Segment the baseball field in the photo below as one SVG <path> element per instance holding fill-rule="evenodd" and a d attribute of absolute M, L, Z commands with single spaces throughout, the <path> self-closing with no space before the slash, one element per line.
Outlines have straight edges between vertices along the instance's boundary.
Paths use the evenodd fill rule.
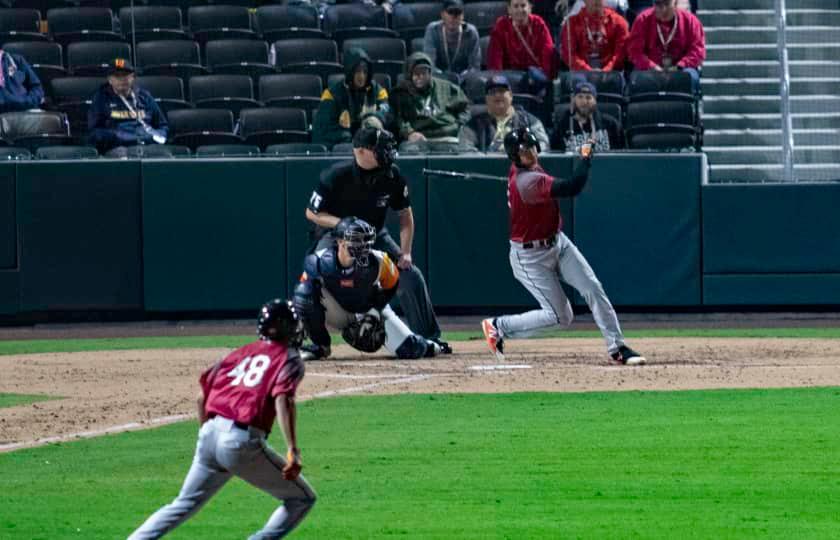
<path fill-rule="evenodd" d="M 631 344 L 648 358 L 648 366 L 631 368 L 608 364 L 601 338 L 588 331 L 510 342 L 504 365 L 491 358 L 477 332 L 449 333 L 457 354 L 419 361 L 393 361 L 381 355 L 363 356 L 342 345 L 329 361 L 310 363 L 300 393 L 299 427 L 305 474 L 320 498 L 293 538 L 448 538 L 838 538 L 840 520 L 840 328 L 777 328 L 763 329 L 642 330 L 627 332 Z M 0 539 L 124 539 L 141 521 L 176 495 L 193 454 L 198 426 L 193 413 L 197 374 L 232 348 L 252 339 L 251 335 L 109 339 L 2 340 L 0 348 Z M 199 513 L 169 536 L 174 539 L 237 539 L 256 531 L 276 506 L 275 500 L 234 479 Z M 276 428 L 269 442 L 280 448 L 282 438 Z"/>

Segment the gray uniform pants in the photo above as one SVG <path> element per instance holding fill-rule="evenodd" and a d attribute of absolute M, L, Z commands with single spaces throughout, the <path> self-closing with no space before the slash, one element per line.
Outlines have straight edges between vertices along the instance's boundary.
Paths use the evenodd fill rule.
<path fill-rule="evenodd" d="M 515 277 L 534 297 L 540 303 L 540 309 L 516 315 L 501 316 L 496 319 L 496 327 L 502 337 L 518 338 L 531 336 L 541 330 L 557 326 L 568 327 L 572 322 L 574 315 L 571 305 L 561 285 L 561 280 L 572 286 L 583 296 L 606 342 L 608 353 L 613 354 L 625 341 L 615 312 L 602 286 L 585 258 L 566 235 L 560 231 L 555 246 L 524 249 L 521 244 L 511 241 L 510 262 Z"/>
<path fill-rule="evenodd" d="M 400 269 L 399 283 L 396 296 L 407 324 L 411 331 L 416 334 L 428 339 L 436 339 L 440 337 L 441 331 L 433 307 L 423 273 L 413 264 L 408 270 Z M 400 248 L 390 236 L 387 229 L 382 229 L 377 235 L 373 248 L 387 253 L 394 263 L 398 262 Z M 335 237 L 328 233 L 323 236 L 316 245 L 315 252 L 330 247 L 335 243 Z"/>
<path fill-rule="evenodd" d="M 254 428 L 246 430 L 235 426 L 231 420 L 217 416 L 207 421 L 201 427 L 194 459 L 180 492 L 173 502 L 163 507 L 147 519 L 143 525 L 130 535 L 128 540 L 158 539 L 179 525 L 195 513 L 234 475 L 284 502 L 271 516 L 263 529 L 251 536 L 250 540 L 278 539 L 288 534 L 305 516 L 314 504 L 316 499 L 315 493 L 301 475 L 294 481 L 283 480 L 282 469 L 287 462 L 266 444 L 265 435 L 262 431 Z"/>

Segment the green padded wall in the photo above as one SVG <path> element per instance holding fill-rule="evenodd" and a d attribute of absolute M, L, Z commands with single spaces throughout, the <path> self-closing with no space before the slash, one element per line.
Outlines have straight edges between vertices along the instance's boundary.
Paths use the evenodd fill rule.
<path fill-rule="evenodd" d="M 19 272 L 16 270 L 0 270 L 0 314 L 16 314 L 19 310 Z"/>
<path fill-rule="evenodd" d="M 840 213 L 837 209 L 840 198 L 840 184 L 759 185 L 709 185 L 703 187 L 703 230 L 704 272 L 708 274 L 769 273 L 840 273 Z"/>
<path fill-rule="evenodd" d="M 526 306 L 537 305 L 535 301 L 513 276 L 508 257 L 509 249 L 509 217 L 505 181 L 461 179 L 434 176 L 429 178 L 429 286 L 434 304 L 444 306 Z M 429 168 L 487 174 L 507 177 L 509 162 L 505 157 L 447 156 L 429 158 Z M 542 161 L 547 171 L 553 174 L 564 175 L 568 173 L 568 159 L 545 156 Z M 566 202 L 563 213 L 569 219 L 570 208 Z"/>
<path fill-rule="evenodd" d="M 755 306 L 768 305 L 840 305 L 840 273 L 824 274 L 802 273 L 798 274 L 750 274 L 704 275 L 704 305 L 751 305 Z"/>
<path fill-rule="evenodd" d="M 20 244 L 20 309 L 24 311 L 47 310 L 122 309 L 142 309 L 140 175 L 140 162 L 110 160 L 38 163 L 20 163 L 17 167 L 17 210 Z"/>
<path fill-rule="evenodd" d="M 603 284 L 610 300 L 616 305 L 653 306 L 686 306 L 699 305 L 701 301 L 700 212 L 700 186 L 705 157 L 696 155 L 650 156 L 638 155 L 600 155 L 595 158 L 589 184 L 575 200 L 575 242 Z"/>
<path fill-rule="evenodd" d="M 305 211 L 312 193 L 319 181 L 321 173 L 334 163 L 349 161 L 350 157 L 331 158 L 296 158 L 287 160 L 287 213 L 289 253 L 288 272 L 291 292 L 302 270 L 303 257 L 312 245 L 309 236 L 311 224 L 305 217 Z M 426 222 L 427 208 L 426 182 L 421 172 L 426 162 L 425 158 L 400 158 L 397 162 L 402 172 L 409 181 L 409 187 L 415 221 L 415 235 L 413 243 L 413 262 L 425 273 L 427 269 L 427 226 Z M 389 219 L 385 222 L 393 239 L 399 244 L 399 221 L 393 213 L 389 213 Z"/>
<path fill-rule="evenodd" d="M 16 167 L 15 163 L 0 163 L 0 269 L 8 269 L 15 268 L 17 264 L 17 233 L 15 209 L 15 189 Z"/>
<path fill-rule="evenodd" d="M 286 252 L 285 167 L 282 160 L 265 159 L 254 160 L 237 160 L 143 161 L 143 221 L 145 288 L 145 306 L 147 311 L 238 310 L 256 310 L 261 303 L 272 297 L 286 295 Z"/>

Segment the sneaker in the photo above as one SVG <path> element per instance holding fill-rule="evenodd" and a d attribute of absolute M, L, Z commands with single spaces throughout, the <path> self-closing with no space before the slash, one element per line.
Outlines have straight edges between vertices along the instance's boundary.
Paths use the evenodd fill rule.
<path fill-rule="evenodd" d="M 481 324 L 484 335 L 490 350 L 498 361 L 504 361 L 504 351 L 503 353 L 504 342 L 503 338 L 499 336 L 499 334 L 493 319 L 484 319 Z"/>
<path fill-rule="evenodd" d="M 331 350 L 329 346 L 322 346 L 314 344 L 309 344 L 300 347 L 301 358 L 305 361 L 321 360 L 325 359 L 331 355 Z"/>
<path fill-rule="evenodd" d="M 443 349 L 436 340 L 426 340 L 427 344 L 427 348 L 424 357 L 428 358 L 437 356 L 442 353 Z M 451 348 L 450 351 L 451 354 Z"/>
<path fill-rule="evenodd" d="M 453 352 L 452 348 L 448 342 L 444 341 L 439 338 L 432 338 L 428 340 L 433 342 L 440 348 L 439 354 L 452 354 Z"/>
<path fill-rule="evenodd" d="M 641 355 L 625 345 L 621 345 L 618 351 L 611 354 L 612 360 L 620 364 L 631 366 L 646 365 L 646 359 Z"/>

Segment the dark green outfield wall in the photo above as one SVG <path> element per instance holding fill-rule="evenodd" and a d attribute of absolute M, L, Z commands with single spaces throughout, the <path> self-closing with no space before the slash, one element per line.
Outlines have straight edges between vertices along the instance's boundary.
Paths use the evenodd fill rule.
<path fill-rule="evenodd" d="M 0 164 L 0 314 L 21 316 L 49 311 L 211 312 L 252 309 L 267 297 L 289 295 L 300 272 L 302 257 L 311 245 L 304 209 L 322 170 L 339 159 L 302 158 L 298 159 L 115 161 Z M 711 306 L 840 304 L 840 214 L 833 209 L 840 196 L 840 185 L 701 186 L 705 162 L 701 155 L 599 155 L 589 185 L 575 201 L 564 201 L 565 230 L 587 257 L 616 305 L 655 309 Z M 425 274 L 436 306 L 478 308 L 535 306 L 535 302 L 512 277 L 508 261 L 506 186 L 505 182 L 423 177 L 424 167 L 507 175 L 508 165 L 502 158 L 473 156 L 439 157 L 400 158 L 399 165 L 409 178 L 416 228 L 413 258 Z M 570 157 L 546 155 L 542 163 L 551 174 L 568 175 L 571 165 Z M 389 219 L 393 236 L 398 240 L 398 223 Z"/>

